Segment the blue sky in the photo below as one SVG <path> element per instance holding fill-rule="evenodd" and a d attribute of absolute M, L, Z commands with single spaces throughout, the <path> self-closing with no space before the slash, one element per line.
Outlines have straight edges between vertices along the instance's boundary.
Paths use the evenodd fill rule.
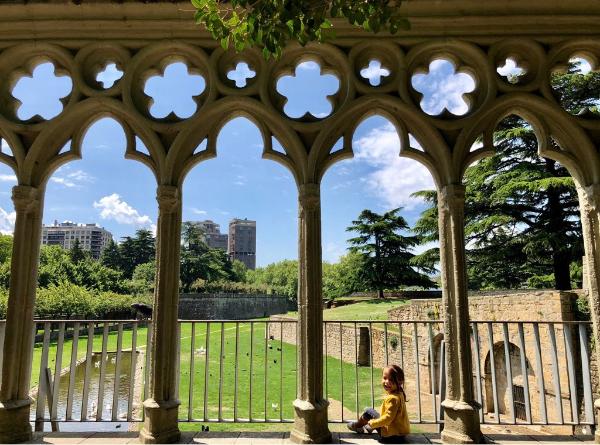
<path fill-rule="evenodd" d="M 297 191 L 291 175 L 281 164 L 261 159 L 262 141 L 256 126 L 242 118 L 230 122 L 218 136 L 217 158 L 198 165 L 188 174 L 184 187 L 183 220 L 211 219 L 220 224 L 222 232 L 226 232 L 229 220 L 235 217 L 257 220 L 257 265 L 263 266 L 281 259 L 297 259 Z M 79 223 L 97 223 L 112 232 L 116 240 L 133 233 L 139 228 L 155 229 L 157 214 L 155 179 L 148 168 L 138 162 L 124 159 L 125 139 L 121 126 L 107 117 L 98 121 L 89 129 L 84 139 L 83 160 L 71 162 L 57 170 L 48 183 L 43 218 L 45 225 L 68 220 Z M 402 213 L 412 225 L 423 208 L 422 203 L 411 198 L 411 192 L 434 187 L 429 173 L 417 162 L 399 157 L 399 140 L 393 127 L 382 117 L 374 117 L 362 122 L 353 137 L 354 159 L 343 161 L 330 168 L 322 182 L 322 224 L 323 260 L 334 262 L 345 253 L 350 234 L 344 231 L 364 208 L 381 212 L 400 206 L 405 207 Z M 325 97 L 338 91 L 339 84 L 336 76 L 320 74 L 320 66 L 313 62 L 305 62 L 297 67 L 295 75 L 281 78 L 276 88 L 289 99 L 284 111 L 293 118 L 308 112 L 323 119 L 331 113 L 331 106 Z M 203 77 L 188 73 L 185 65 L 178 63 L 168 66 L 163 75 L 150 78 L 145 85 L 145 93 L 153 97 L 152 114 L 160 118 L 172 111 L 184 119 L 196 112 L 192 96 L 206 88 Z M 467 74 L 454 73 L 454 67 L 447 62 L 432 61 L 428 73 L 415 75 L 412 80 L 414 88 L 424 94 L 421 106 L 429 114 L 438 114 L 446 108 L 458 115 L 468 110 L 460 95 L 476 86 Z M 53 65 L 46 63 L 35 68 L 31 77 L 22 77 L 11 93 L 22 102 L 17 114 L 24 120 L 38 113 L 49 120 L 63 109 L 57 98 L 70 94 L 71 82 L 67 76 L 55 77 Z M 14 208 L 10 199 L 11 187 L 16 183 L 13 171 L 2 163 L 0 167 L 0 232 L 11 233 L 14 225 Z M 361 74 L 375 86 L 391 67 L 382 67 L 377 62 L 365 67 Z M 98 77 L 107 88 L 121 75 L 114 65 L 109 65 Z M 240 66 L 237 72 L 232 72 L 229 77 L 241 87 L 252 73 L 248 66 Z M 9 152 L 6 142 L 2 142 L 2 151 Z"/>

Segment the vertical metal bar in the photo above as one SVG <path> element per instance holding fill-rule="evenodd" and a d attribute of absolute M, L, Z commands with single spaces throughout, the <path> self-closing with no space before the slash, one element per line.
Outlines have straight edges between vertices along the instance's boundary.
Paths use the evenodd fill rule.
<path fill-rule="evenodd" d="M 149 383 L 149 375 L 151 352 L 151 348 L 153 348 L 152 341 L 153 323 L 149 322 L 147 326 L 146 351 L 145 363 L 144 382 L 143 399 L 145 400 L 147 396 L 148 389 Z"/>
<path fill-rule="evenodd" d="M 36 413 L 36 420 L 35 431 L 43 431 L 45 412 L 45 406 L 46 394 L 48 390 L 46 380 L 46 369 L 48 365 L 48 360 L 50 337 L 50 330 L 51 326 L 49 322 L 45 322 L 44 325 L 44 333 L 42 347 L 42 351 L 39 374 Z"/>
<path fill-rule="evenodd" d="M 133 418 L 133 400 L 135 391 L 136 383 L 137 350 L 137 337 L 138 321 L 134 322 L 132 327 L 131 348 L 130 364 L 129 377 L 128 398 L 127 409 L 127 420 L 132 422 Z"/>
<path fill-rule="evenodd" d="M 225 343 L 224 338 L 225 332 L 224 321 L 219 324 L 221 328 L 220 333 L 220 344 L 219 367 L 219 383 L 218 406 L 218 420 L 222 422 L 222 410 L 223 388 L 223 373 L 225 350 L 224 352 Z"/>
<path fill-rule="evenodd" d="M 204 388 L 203 392 L 204 396 L 203 405 L 203 415 L 204 421 L 208 421 L 208 400 L 209 396 L 208 391 L 209 365 L 210 339 L 210 331 L 211 327 L 209 322 L 206 320 L 205 351 L 205 365 Z"/>
<path fill-rule="evenodd" d="M 516 423 L 516 419 L 514 401 L 513 388 L 512 365 L 510 355 L 510 348 L 508 330 L 508 323 L 502 321 L 503 339 L 504 347 L 505 365 L 507 381 L 509 405 L 510 405 L 511 421 L 513 424 Z"/>
<path fill-rule="evenodd" d="M 280 378 L 279 403 L 280 421 L 283 421 L 283 371 L 284 367 L 283 356 L 284 358 L 283 351 L 283 324 L 284 323 L 280 322 L 280 346 L 279 350 L 280 354 Z"/>
<path fill-rule="evenodd" d="M 559 370 L 558 363 L 558 355 L 554 327 L 554 323 L 548 323 L 548 327 L 551 350 L 551 355 L 553 371 L 553 379 L 555 395 L 555 402 L 556 406 L 557 414 L 559 418 L 559 423 L 562 424 L 564 423 L 564 416 L 562 406 L 562 400 L 561 391 Z"/>
<path fill-rule="evenodd" d="M 533 329 L 535 350 L 536 364 L 536 378 L 538 383 L 538 387 L 540 396 L 540 411 L 542 419 L 541 420 L 544 425 L 548 423 L 547 409 L 546 402 L 546 395 L 544 377 L 543 371 L 544 367 L 542 362 L 541 347 L 539 331 L 539 325 L 536 321 L 532 325 Z"/>
<path fill-rule="evenodd" d="M 235 354 L 234 377 L 234 400 L 233 405 L 234 414 L 233 412 L 234 421 L 238 421 L 238 410 L 237 412 L 238 404 L 238 395 L 239 373 L 239 323 L 237 320 L 235 323 Z"/>
<path fill-rule="evenodd" d="M 73 336 L 71 348 L 71 355 L 69 375 L 69 380 L 67 396 L 67 401 L 65 418 L 67 421 L 72 420 L 73 394 L 74 392 L 76 372 L 78 357 L 78 343 L 80 326 L 80 322 L 75 322 L 73 328 Z"/>
<path fill-rule="evenodd" d="M 176 326 L 176 364 L 175 362 L 176 367 L 176 371 L 175 375 L 178 376 L 175 381 L 175 386 L 174 390 L 176 398 L 180 401 L 179 387 L 180 383 L 180 379 L 181 355 L 181 328 L 182 322 L 178 319 Z"/>
<path fill-rule="evenodd" d="M 432 404 L 432 408 L 433 420 L 437 422 L 438 415 L 437 411 L 436 394 L 436 387 L 435 364 L 435 355 L 433 339 L 433 332 L 431 323 L 427 323 L 429 342 L 429 375 L 431 392 Z"/>
<path fill-rule="evenodd" d="M 388 336 L 387 321 L 384 321 L 384 365 L 387 367 L 389 364 L 388 340 Z"/>
<path fill-rule="evenodd" d="M 369 331 L 369 350 L 370 372 L 370 377 L 371 407 L 375 406 L 374 397 L 374 374 L 373 367 L 374 369 L 373 354 L 373 335 L 372 324 L 370 321 L 368 325 Z"/>
<path fill-rule="evenodd" d="M 359 400 L 359 387 L 358 380 L 359 382 L 358 369 L 358 343 L 359 341 L 357 335 L 357 324 L 358 323 L 354 322 L 354 332 L 355 354 L 354 358 L 355 378 L 355 392 L 356 414 L 360 413 Z M 339 335 L 342 335 L 341 331 Z"/>
<path fill-rule="evenodd" d="M 99 379 L 98 394 L 96 416 L 95 421 L 102 420 L 103 415 L 104 393 L 104 387 L 106 375 L 107 349 L 109 326 L 109 322 L 104 322 L 103 331 L 102 347 L 100 363 L 100 374 Z"/>
<path fill-rule="evenodd" d="M 55 361 L 55 367 L 53 384 L 53 388 L 52 390 L 53 394 L 52 405 L 50 409 L 50 419 L 55 421 L 59 419 L 57 419 L 57 413 L 59 394 L 60 382 L 61 378 L 62 360 L 63 351 L 64 345 L 65 322 L 59 322 L 59 335 L 57 343 Z"/>
<path fill-rule="evenodd" d="M 420 376 L 419 349 L 418 342 L 417 323 L 413 321 L 413 332 L 414 352 L 415 356 L 416 378 L 416 387 L 417 407 L 417 411 L 418 423 L 422 423 L 421 404 L 421 399 Z"/>
<path fill-rule="evenodd" d="M 518 330 L 520 353 L 521 370 L 523 381 L 524 395 L 524 399 L 526 415 L 526 419 L 527 423 L 532 424 L 531 412 L 530 395 L 527 364 L 524 335 L 523 323 L 518 323 Z"/>
<path fill-rule="evenodd" d="M 193 400 L 194 388 L 195 366 L 195 351 L 196 323 L 192 321 L 191 326 L 191 332 L 190 355 L 189 375 L 188 394 L 188 421 L 193 421 L 193 407 L 194 405 Z"/>
<path fill-rule="evenodd" d="M 403 333 L 402 322 L 398 322 L 399 330 L 399 343 L 398 343 L 400 351 L 400 366 L 403 370 L 404 368 L 404 358 L 403 337 Z"/>
<path fill-rule="evenodd" d="M 324 336 L 324 385 L 325 399 L 328 399 L 328 352 L 327 329 L 327 322 L 325 321 L 323 322 Z"/>
<path fill-rule="evenodd" d="M 252 412 L 253 390 L 253 366 L 254 344 L 254 322 L 251 321 L 250 324 L 251 329 L 250 336 L 250 363 L 249 370 L 250 368 L 249 379 L 249 420 L 252 421 L 253 417 Z"/>
<path fill-rule="evenodd" d="M 441 404 L 445 398 L 446 384 L 445 376 L 446 378 L 445 357 L 445 340 L 440 341 L 440 361 L 439 384 L 440 391 L 439 406 L 439 417 L 438 422 L 443 424 L 444 415 L 445 417 L 444 409 Z M 480 412 L 483 410 L 479 410 Z"/>
<path fill-rule="evenodd" d="M 0 370 L 2 369 L 3 363 L 3 354 L 4 344 L 6 325 L 6 321 L 1 319 L 0 324 Z M 34 324 L 34 331 L 33 340 L 35 343 L 35 336 L 36 332 L 35 323 Z"/>
<path fill-rule="evenodd" d="M 268 321 L 264 322 L 265 327 L 264 338 L 264 370 L 264 419 L 266 423 L 268 416 L 267 404 L 268 390 L 268 376 L 267 378 L 268 372 Z"/>
<path fill-rule="evenodd" d="M 482 386 L 482 378 L 480 358 L 481 356 L 481 350 L 477 323 L 473 321 L 472 326 L 473 337 L 475 348 L 475 367 L 477 383 L 476 387 L 477 395 L 477 402 L 480 404 L 481 408 L 479 412 L 480 423 L 483 423 L 484 419 L 483 395 Z M 442 362 L 440 358 L 440 366 Z M 440 385 L 440 393 L 441 391 L 441 383 Z"/>
<path fill-rule="evenodd" d="M 590 365 L 590 358 L 589 354 L 587 332 L 585 324 L 580 322 L 578 324 L 580 348 L 581 350 L 582 372 L 584 397 L 584 407 L 586 423 L 593 425 L 594 423 L 594 411 L 591 380 Z"/>
<path fill-rule="evenodd" d="M 577 401 L 578 397 L 574 361 L 574 349 L 573 338 L 570 324 L 563 324 L 563 336 L 565 347 L 565 351 L 567 362 L 567 375 L 569 383 L 571 408 L 571 418 L 572 422 L 577 424 L 579 423 Z"/>
<path fill-rule="evenodd" d="M 114 374 L 113 396 L 112 409 L 112 421 L 118 421 L 118 403 L 119 395 L 120 373 L 122 349 L 123 323 L 118 323 L 117 346 Z"/>
<path fill-rule="evenodd" d="M 94 335 L 94 323 L 88 323 L 88 330 L 86 348 L 86 365 L 85 369 L 83 390 L 82 397 L 81 417 L 80 421 L 85 421 L 88 419 L 89 407 L 88 409 L 89 395 L 89 388 L 92 370 L 93 345 Z"/>
<path fill-rule="evenodd" d="M 492 323 L 488 321 L 487 326 L 488 335 L 489 351 L 489 359 L 490 367 L 492 378 L 492 385 L 493 399 L 494 411 L 496 419 L 496 423 L 499 424 L 500 422 L 500 418 L 498 398 L 497 382 L 496 378 L 495 365 L 494 349 L 493 330 Z"/>
<path fill-rule="evenodd" d="M 340 321 L 338 330 L 339 336 L 339 346 L 340 378 L 341 400 L 341 406 L 344 406 L 344 384 L 343 361 L 343 353 L 342 328 L 342 324 Z M 341 415 L 343 423 L 344 420 L 344 411 L 342 408 L 342 413 Z"/>

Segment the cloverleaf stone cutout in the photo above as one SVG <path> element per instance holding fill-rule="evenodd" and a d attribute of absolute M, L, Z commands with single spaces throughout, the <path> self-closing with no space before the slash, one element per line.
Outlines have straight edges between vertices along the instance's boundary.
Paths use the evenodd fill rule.
<path fill-rule="evenodd" d="M 324 118 L 331 114 L 333 107 L 326 97 L 336 93 L 339 89 L 339 81 L 336 76 L 329 74 L 321 74 L 321 67 L 315 62 L 310 61 L 301 63 L 296 67 L 294 75 L 282 76 L 277 83 L 277 91 L 288 99 L 284 107 L 284 111 L 287 116 L 294 118 L 298 118 L 304 116 L 307 112 L 318 118 Z"/>
<path fill-rule="evenodd" d="M 235 70 L 229 71 L 227 74 L 227 78 L 233 81 L 235 81 L 236 87 L 241 88 L 245 87 L 247 84 L 247 80 L 256 77 L 256 72 L 250 69 L 247 63 L 243 62 L 239 62 L 236 66 Z"/>
<path fill-rule="evenodd" d="M 381 84 L 382 78 L 390 75 L 390 71 L 382 66 L 380 61 L 376 60 L 371 60 L 368 66 L 360 71 L 361 76 L 365 79 L 368 80 L 371 86 L 377 86 Z"/>
<path fill-rule="evenodd" d="M 102 71 L 98 72 L 96 79 L 100 84 L 101 82 L 104 89 L 108 89 L 112 87 L 115 83 L 123 77 L 124 72 L 118 69 L 115 63 L 108 63 Z"/>
<path fill-rule="evenodd" d="M 436 59 L 431 62 L 429 66 L 429 72 L 424 74 L 414 74 L 412 78 L 412 85 L 415 90 L 423 94 L 420 105 L 423 111 L 430 115 L 440 115 L 445 109 L 455 115 L 463 115 L 469 111 L 469 106 L 463 97 L 464 94 L 475 90 L 475 81 L 470 75 L 456 71 L 454 64 L 447 60 L 441 59 Z"/>
<path fill-rule="evenodd" d="M 68 96 L 72 90 L 72 79 L 68 76 L 57 76 L 55 73 L 55 66 L 51 61 L 37 65 L 34 69 L 31 76 L 24 76 L 19 79 L 12 90 L 11 94 L 21 103 L 17 110 L 17 117 L 22 120 L 26 120 L 38 115 L 47 120 L 51 119 L 59 115 L 63 109 L 63 104 L 60 99 Z"/>
<path fill-rule="evenodd" d="M 205 79 L 200 75 L 189 74 L 187 66 L 183 63 L 178 62 L 170 64 L 166 67 L 162 76 L 158 75 L 149 78 L 145 84 L 144 92 L 153 99 L 150 108 L 150 114 L 156 118 L 163 118 L 173 113 L 180 118 L 187 118 L 193 115 L 197 109 L 197 105 L 193 98 L 201 94 L 205 88 Z"/>
<path fill-rule="evenodd" d="M 515 60 L 511 58 L 506 58 L 504 66 L 497 68 L 497 72 L 500 76 L 505 77 L 508 83 L 514 84 L 519 83 L 520 77 L 527 73 L 525 69 L 518 66 Z"/>

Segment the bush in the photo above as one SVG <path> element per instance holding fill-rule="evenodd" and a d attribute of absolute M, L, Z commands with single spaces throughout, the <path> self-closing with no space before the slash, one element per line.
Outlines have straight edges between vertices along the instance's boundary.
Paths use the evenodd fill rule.
<path fill-rule="evenodd" d="M 228 281 L 209 281 L 198 279 L 189 287 L 192 292 L 203 293 L 223 293 L 240 294 L 271 295 L 280 295 L 285 296 L 285 290 L 282 286 L 277 286 L 260 283 L 248 283 Z"/>

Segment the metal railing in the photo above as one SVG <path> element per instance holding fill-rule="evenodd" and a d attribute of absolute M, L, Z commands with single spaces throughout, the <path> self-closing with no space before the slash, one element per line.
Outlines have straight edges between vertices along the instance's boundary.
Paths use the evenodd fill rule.
<path fill-rule="evenodd" d="M 485 424 L 573 425 L 595 425 L 591 368 L 589 322 L 515 322 L 473 321 L 472 326 L 473 397 L 481 404 L 480 421 Z M 181 422 L 239 422 L 278 423 L 294 421 L 293 401 L 297 393 L 297 321 L 289 319 L 246 321 L 179 321 L 177 334 L 180 347 L 178 359 L 178 390 L 181 403 L 179 414 Z M 32 419 L 39 428 L 46 422 L 138 422 L 143 420 L 143 401 L 149 361 L 148 347 L 151 337 L 151 326 L 147 321 L 124 320 L 40 320 L 35 323 L 32 382 Z M 391 362 L 400 365 L 405 371 L 407 404 L 412 423 L 441 424 L 445 418 L 441 403 L 445 396 L 445 371 L 443 321 L 324 321 L 323 328 L 323 352 L 324 396 L 330 401 L 329 418 L 330 422 L 343 422 L 353 419 L 367 406 L 378 407 L 383 396 L 380 381 L 382 368 Z M 0 321 L 0 347 L 3 343 L 5 324 Z"/>

